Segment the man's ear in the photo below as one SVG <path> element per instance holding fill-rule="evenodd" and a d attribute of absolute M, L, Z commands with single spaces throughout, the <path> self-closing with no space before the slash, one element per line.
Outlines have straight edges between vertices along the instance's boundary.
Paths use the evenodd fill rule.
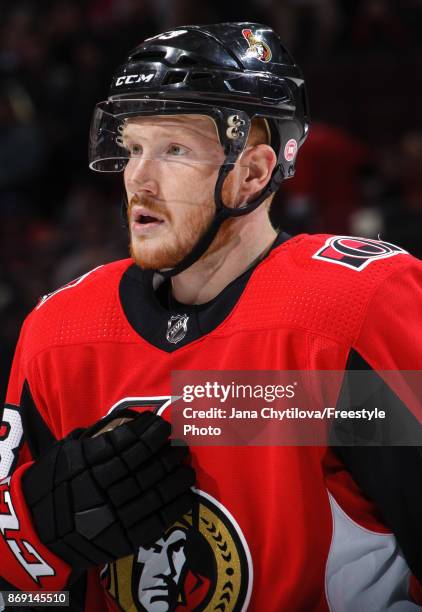
<path fill-rule="evenodd" d="M 266 144 L 259 144 L 246 149 L 240 162 L 246 169 L 239 192 L 242 202 L 250 201 L 260 193 L 265 188 L 271 177 L 274 168 L 277 162 L 276 155 L 272 147 Z"/>

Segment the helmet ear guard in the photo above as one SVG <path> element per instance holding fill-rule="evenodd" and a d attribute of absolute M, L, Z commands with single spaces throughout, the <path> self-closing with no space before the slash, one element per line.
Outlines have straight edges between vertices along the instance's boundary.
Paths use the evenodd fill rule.
<path fill-rule="evenodd" d="M 224 153 L 224 160 L 220 165 L 214 193 L 216 212 L 210 226 L 186 258 L 171 270 L 159 271 L 163 276 L 171 276 L 179 273 L 194 263 L 209 247 L 224 220 L 251 213 L 277 189 L 282 181 L 294 175 L 297 152 L 305 140 L 308 132 L 309 117 L 306 93 L 302 73 L 275 33 L 265 25 L 244 22 L 201 26 L 183 26 L 148 39 L 135 48 L 113 78 L 109 99 L 97 105 L 92 124 L 90 139 L 90 168 L 99 171 L 122 171 L 128 160 L 128 154 L 116 147 L 119 122 L 129 117 L 181 114 L 205 114 L 214 121 Z M 254 199 L 235 208 L 224 205 L 222 191 L 224 181 L 245 148 L 253 118 L 265 118 L 270 132 L 270 143 L 278 160 L 266 187 Z M 127 197 L 122 205 L 122 214 L 127 225 Z"/>

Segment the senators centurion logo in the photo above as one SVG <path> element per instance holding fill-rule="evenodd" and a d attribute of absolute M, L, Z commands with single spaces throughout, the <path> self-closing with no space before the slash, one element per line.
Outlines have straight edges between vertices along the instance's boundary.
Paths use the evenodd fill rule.
<path fill-rule="evenodd" d="M 140 546 L 136 553 L 105 566 L 101 572 L 101 581 L 116 604 L 116 609 L 128 612 L 243 612 L 247 610 L 252 591 L 253 577 L 252 559 L 247 542 L 237 521 L 223 504 L 204 491 L 192 487 L 195 498 L 193 509 L 168 528 L 161 538 L 148 546 Z M 129 407 L 141 410 L 150 409 L 162 417 L 174 399 L 170 396 L 124 397 L 111 407 L 108 413 L 119 416 L 119 412 Z"/>
<path fill-rule="evenodd" d="M 196 503 L 193 510 L 171 526 L 161 538 L 148 547 L 140 547 L 135 555 L 127 557 L 105 567 L 102 573 L 102 580 L 111 596 L 122 610 L 130 612 L 143 611 L 151 612 L 202 611 L 240 612 L 247 609 L 251 593 L 253 572 L 250 553 L 245 539 L 236 521 L 224 507 L 207 493 L 195 489 Z"/>
<path fill-rule="evenodd" d="M 245 55 L 250 58 L 253 58 L 263 62 L 268 62 L 271 60 L 272 54 L 269 46 L 262 40 L 258 37 L 256 37 L 250 29 L 243 29 L 242 34 L 248 43 L 249 47 L 246 51 Z"/>

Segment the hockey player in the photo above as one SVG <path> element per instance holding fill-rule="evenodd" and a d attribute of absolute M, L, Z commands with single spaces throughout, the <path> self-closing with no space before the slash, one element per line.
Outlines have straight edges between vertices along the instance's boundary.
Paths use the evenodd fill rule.
<path fill-rule="evenodd" d="M 138 46 L 114 76 L 109 99 L 96 106 L 90 138 L 90 165 L 96 171 L 123 171 L 131 258 L 101 266 L 43 298 L 24 323 L 14 361 L 1 430 L 0 583 L 3 590 L 70 590 L 71 610 L 252 610 L 257 612 L 414 611 L 422 604 L 422 579 L 420 510 L 422 506 L 421 457 L 419 447 L 228 446 L 191 448 L 191 469 L 187 448 L 170 445 L 171 373 L 176 370 L 417 370 L 421 361 L 414 339 L 420 331 L 420 264 L 400 248 L 380 241 L 322 235 L 290 237 L 272 227 L 267 214 L 272 197 L 282 180 L 293 176 L 297 153 L 308 131 L 308 112 L 302 74 L 271 28 L 251 23 L 230 23 L 211 26 L 186 26 L 152 37 Z M 409 393 L 383 385 L 380 400 L 385 408 L 394 403 L 402 418 L 418 428 Z M 339 390 L 338 403 L 346 401 Z"/>

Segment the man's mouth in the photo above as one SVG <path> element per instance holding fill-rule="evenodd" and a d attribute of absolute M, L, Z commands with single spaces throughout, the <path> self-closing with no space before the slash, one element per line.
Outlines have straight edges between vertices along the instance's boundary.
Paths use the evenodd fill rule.
<path fill-rule="evenodd" d="M 158 217 L 153 217 L 150 215 L 139 215 L 138 219 L 137 217 L 136 223 L 142 223 L 140 224 L 144 225 L 147 223 L 163 223 L 163 221 L 162 220 L 157 218 Z"/>
<path fill-rule="evenodd" d="M 164 218 L 146 209 L 138 208 L 140 209 L 134 209 L 132 213 L 132 222 L 133 226 L 139 230 L 153 229 L 153 228 L 157 227 L 165 222 Z"/>

